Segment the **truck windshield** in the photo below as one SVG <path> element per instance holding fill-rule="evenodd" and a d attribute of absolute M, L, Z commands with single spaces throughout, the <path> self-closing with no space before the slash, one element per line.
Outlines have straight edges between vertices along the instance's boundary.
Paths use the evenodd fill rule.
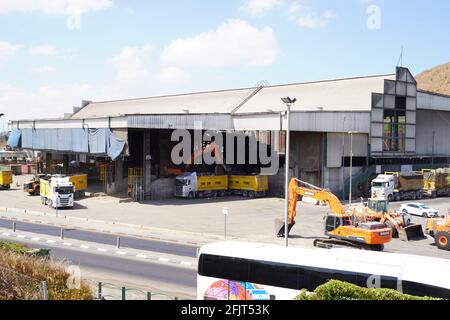
<path fill-rule="evenodd" d="M 382 182 L 372 182 L 372 186 L 375 187 L 384 187 L 384 183 Z"/>
<path fill-rule="evenodd" d="M 189 185 L 189 180 L 180 179 L 176 179 L 176 186 L 185 186 Z"/>
<path fill-rule="evenodd" d="M 69 194 L 73 193 L 73 187 L 57 187 L 55 191 L 56 193 L 61 194 Z"/>

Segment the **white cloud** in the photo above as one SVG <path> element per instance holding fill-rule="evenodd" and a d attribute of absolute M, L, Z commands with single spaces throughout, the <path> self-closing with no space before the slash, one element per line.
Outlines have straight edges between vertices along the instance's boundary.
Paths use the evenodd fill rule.
<path fill-rule="evenodd" d="M 247 0 L 247 1 L 242 8 L 244 11 L 248 12 L 253 15 L 259 17 L 263 16 L 269 11 L 275 7 L 282 4 L 284 0 Z"/>
<path fill-rule="evenodd" d="M 148 43 L 142 47 L 127 47 L 122 49 L 120 53 L 111 59 L 110 58 L 110 62 L 116 71 L 117 73 L 117 81 L 124 83 L 135 83 L 146 79 L 150 75 L 149 71 L 147 67 L 147 62 L 151 48 L 151 47 Z"/>
<path fill-rule="evenodd" d="M 239 20 L 229 20 L 227 23 L 223 24 L 215 31 L 211 30 L 190 38 L 177 39 L 171 42 L 163 51 L 161 57 L 162 61 L 168 63 L 176 65 L 199 66 L 214 66 L 212 67 L 238 65 L 263 66 L 274 64 L 280 52 L 280 50 L 277 45 L 273 30 L 269 26 L 259 30 L 245 21 Z"/>
<path fill-rule="evenodd" d="M 295 22 L 298 26 L 312 29 L 323 28 L 331 22 L 336 18 L 336 14 L 332 10 L 327 10 L 320 14 L 316 12 L 310 8 L 302 5 L 297 2 L 293 2 L 290 6 L 288 10 L 289 20 Z"/>
<path fill-rule="evenodd" d="M 0 82 L 0 106 L 6 107 L 1 111 L 5 113 L 5 120 L 31 119 L 35 119 L 53 117 L 61 117 L 65 113 L 71 113 L 73 106 L 79 106 L 82 100 L 91 100 L 118 99 L 120 94 L 119 89 L 111 86 L 94 86 L 86 83 L 49 86 L 43 86 L 33 90 Z"/>
<path fill-rule="evenodd" d="M 190 80 L 191 78 L 190 74 L 187 72 L 179 68 L 175 67 L 168 67 L 163 69 L 155 75 L 154 79 L 160 82 L 173 84 L 178 83 L 184 83 Z"/>
<path fill-rule="evenodd" d="M 4 42 L 0 41 L 0 62 L 3 60 L 12 56 L 23 47 L 23 45 L 17 44 L 12 44 L 8 42 Z"/>
<path fill-rule="evenodd" d="M 39 12 L 49 14 L 60 14 L 64 15 L 81 14 L 88 12 L 92 12 L 106 9 L 112 6 L 112 0 L 0 0 L 0 13 L 10 13 L 17 12 L 22 13 Z"/>
<path fill-rule="evenodd" d="M 29 48 L 28 52 L 32 55 L 49 56 L 56 56 L 59 54 L 59 50 L 55 47 L 51 45 L 45 44 L 46 45 L 42 45 L 34 47 Z"/>
<path fill-rule="evenodd" d="M 45 74 L 54 73 L 56 71 L 54 67 L 48 66 L 42 66 L 44 67 L 40 67 L 32 68 L 31 71 L 32 73 L 39 74 Z"/>

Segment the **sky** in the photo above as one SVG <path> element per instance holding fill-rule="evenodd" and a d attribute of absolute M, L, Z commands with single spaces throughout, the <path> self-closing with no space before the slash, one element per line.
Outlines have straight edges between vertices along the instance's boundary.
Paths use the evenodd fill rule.
<path fill-rule="evenodd" d="M 6 113 L 0 120 L 0 130 L 6 130 L 8 120 L 60 117 L 85 100 L 97 101 L 254 86 L 262 80 L 270 84 L 278 84 L 369 75 L 393 73 L 403 48 L 402 65 L 408 67 L 415 74 L 450 60 L 450 0 L 224 0 L 220 1 L 192 0 L 0 0 L 0 113 Z"/>

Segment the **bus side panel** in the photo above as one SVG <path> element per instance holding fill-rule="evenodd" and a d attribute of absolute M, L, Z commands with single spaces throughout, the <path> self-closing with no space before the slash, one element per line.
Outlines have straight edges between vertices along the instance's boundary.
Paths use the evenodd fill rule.
<path fill-rule="evenodd" d="M 296 290 L 282 288 L 262 285 L 251 283 L 215 278 L 200 276 L 197 277 L 197 300 L 226 300 L 245 301 L 280 300 L 293 300 L 300 292 Z"/>

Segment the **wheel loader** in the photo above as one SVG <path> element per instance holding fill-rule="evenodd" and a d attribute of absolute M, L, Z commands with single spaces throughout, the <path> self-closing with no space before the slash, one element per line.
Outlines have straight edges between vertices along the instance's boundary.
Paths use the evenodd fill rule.
<path fill-rule="evenodd" d="M 428 219 L 426 226 L 426 233 L 435 239 L 436 246 L 440 249 L 450 251 L 450 213 L 447 217 L 437 218 Z"/>
<path fill-rule="evenodd" d="M 388 210 L 388 200 L 369 199 L 368 204 L 361 212 L 356 211 L 360 214 L 362 213 L 366 221 L 374 221 L 383 223 L 392 230 L 392 234 L 393 238 L 400 238 L 400 240 L 405 241 L 424 239 L 425 237 L 423 230 L 422 225 L 418 224 L 408 224 L 405 220 L 405 214 L 394 212 Z"/>

